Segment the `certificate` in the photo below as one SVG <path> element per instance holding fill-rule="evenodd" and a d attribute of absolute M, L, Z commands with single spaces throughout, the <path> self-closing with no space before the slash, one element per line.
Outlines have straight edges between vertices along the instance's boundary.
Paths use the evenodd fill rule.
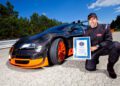
<path fill-rule="evenodd" d="M 90 49 L 91 45 L 90 41 L 90 37 L 74 37 L 73 40 L 73 59 L 81 59 L 82 60 L 91 59 L 91 50 Z"/>

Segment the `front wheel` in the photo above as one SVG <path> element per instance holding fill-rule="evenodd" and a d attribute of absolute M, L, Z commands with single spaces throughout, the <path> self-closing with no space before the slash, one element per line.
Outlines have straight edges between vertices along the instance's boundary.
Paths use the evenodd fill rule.
<path fill-rule="evenodd" d="M 54 64 L 59 64 L 63 63 L 66 57 L 66 46 L 64 40 L 61 38 L 57 38 L 59 39 L 54 40 L 50 48 L 50 52 L 49 50 L 50 54 L 50 59 L 53 65 Z"/>

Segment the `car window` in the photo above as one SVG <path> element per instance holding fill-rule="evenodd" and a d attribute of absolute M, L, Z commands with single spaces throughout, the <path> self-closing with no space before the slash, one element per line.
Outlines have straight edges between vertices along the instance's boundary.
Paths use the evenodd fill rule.
<path fill-rule="evenodd" d="M 81 24 L 77 24 L 72 27 L 71 28 L 72 31 L 83 31 L 84 28 L 83 27 Z"/>
<path fill-rule="evenodd" d="M 69 26 L 63 28 L 62 30 L 65 31 L 70 31 L 71 29 L 74 25 L 72 23 L 71 25 L 67 25 Z"/>

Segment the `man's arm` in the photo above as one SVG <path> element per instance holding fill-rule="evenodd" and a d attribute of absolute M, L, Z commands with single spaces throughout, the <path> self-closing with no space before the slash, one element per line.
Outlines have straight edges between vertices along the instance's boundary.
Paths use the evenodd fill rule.
<path fill-rule="evenodd" d="M 112 36 L 112 34 L 110 30 L 110 26 L 106 26 L 108 27 L 105 27 L 105 30 L 104 41 L 99 44 L 98 46 L 101 47 L 105 47 L 111 44 L 113 39 Z"/>

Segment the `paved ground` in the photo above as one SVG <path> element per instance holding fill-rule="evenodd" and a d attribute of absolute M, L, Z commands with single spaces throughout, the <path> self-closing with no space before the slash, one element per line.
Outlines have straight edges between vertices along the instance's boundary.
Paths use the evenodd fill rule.
<path fill-rule="evenodd" d="M 0 39 L 0 49 L 7 48 L 11 47 L 18 39 L 13 39 L 15 40 L 3 40 L 1 41 Z"/>
<path fill-rule="evenodd" d="M 108 77 L 108 74 L 106 70 L 107 58 L 107 56 L 101 57 L 100 59 L 100 63 L 97 67 L 98 70 L 94 72 L 89 72 L 84 69 L 85 63 L 84 61 L 73 61 L 67 60 L 64 64 L 60 65 L 58 65 L 50 67 L 46 67 L 42 69 L 22 69 L 18 67 L 11 66 L 8 62 L 8 49 L 3 49 L 5 50 L 0 50 L 0 86 L 120 86 L 120 62 L 119 60 L 115 66 L 115 69 L 118 75 L 118 78 L 114 80 Z M 116 40 L 120 41 L 120 37 L 119 39 L 120 33 L 114 33 L 114 40 Z"/>

